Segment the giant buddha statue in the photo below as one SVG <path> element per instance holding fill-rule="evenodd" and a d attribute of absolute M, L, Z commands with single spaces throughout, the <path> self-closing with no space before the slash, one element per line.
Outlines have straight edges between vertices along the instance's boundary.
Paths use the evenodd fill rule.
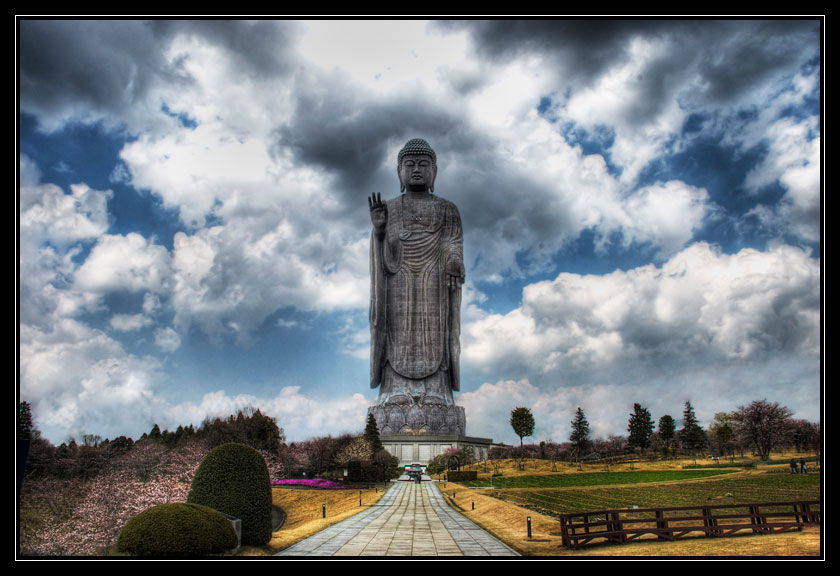
<path fill-rule="evenodd" d="M 371 276 L 370 326 L 371 330 L 371 388 L 379 388 L 378 404 L 371 409 L 382 434 L 465 434 L 464 409 L 455 405 L 452 392 L 459 390 L 460 322 L 461 287 L 464 281 L 463 238 L 460 216 L 455 204 L 434 194 L 434 184 L 437 172 L 436 154 L 424 139 L 412 139 L 398 153 L 397 166 L 401 195 L 384 202 L 378 193 L 368 198 L 372 225 L 370 262 Z"/>

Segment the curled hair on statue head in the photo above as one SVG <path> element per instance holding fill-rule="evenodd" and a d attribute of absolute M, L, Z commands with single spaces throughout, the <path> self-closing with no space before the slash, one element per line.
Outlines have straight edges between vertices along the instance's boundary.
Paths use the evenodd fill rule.
<path fill-rule="evenodd" d="M 432 181 L 429 189 L 431 193 L 434 193 L 434 181 L 436 178 L 437 169 L 436 160 L 436 154 L 427 141 L 421 138 L 415 138 L 408 141 L 398 154 L 397 171 L 399 175 L 401 164 L 403 157 L 407 155 L 423 155 L 427 156 L 431 159 L 433 171 Z M 404 193 L 406 189 L 400 178 L 400 192 Z"/>

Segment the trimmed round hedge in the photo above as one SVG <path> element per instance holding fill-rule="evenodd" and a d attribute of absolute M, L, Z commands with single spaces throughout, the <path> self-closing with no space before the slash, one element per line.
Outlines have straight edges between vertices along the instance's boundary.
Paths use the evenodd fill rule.
<path fill-rule="evenodd" d="M 193 479 L 187 501 L 193 503 L 207 506 L 234 517 L 241 519 L 241 541 L 243 545 L 262 545 L 270 541 L 272 530 L 272 519 L 271 515 L 272 497 L 269 473 L 264 459 L 259 452 L 248 446 L 236 443 L 228 443 L 216 447 L 207 454 L 201 463 Z"/>
<path fill-rule="evenodd" d="M 119 551 L 138 556 L 171 556 L 188 557 L 219 553 L 236 548 L 237 540 L 235 531 L 229 520 L 218 511 L 208 507 L 189 503 L 169 503 L 155 506 L 140 513 L 126 523 L 119 535 L 117 545 Z"/>

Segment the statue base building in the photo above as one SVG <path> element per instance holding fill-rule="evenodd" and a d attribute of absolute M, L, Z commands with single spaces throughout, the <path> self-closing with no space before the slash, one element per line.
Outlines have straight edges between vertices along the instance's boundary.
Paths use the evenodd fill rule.
<path fill-rule="evenodd" d="M 399 459 L 399 465 L 404 466 L 414 463 L 427 464 L 435 457 L 445 453 L 447 449 L 468 447 L 472 449 L 475 459 L 479 461 L 488 459 L 490 447 L 494 444 L 491 439 L 465 436 L 466 421 L 464 408 L 456 405 L 424 404 L 392 404 L 388 403 L 370 407 L 369 412 L 376 419 L 383 447 L 391 454 Z"/>
<path fill-rule="evenodd" d="M 399 459 L 399 466 L 405 466 L 413 463 L 428 464 L 435 457 L 445 453 L 448 448 L 472 448 L 474 456 L 477 461 L 488 460 L 490 447 L 494 445 L 491 439 L 471 437 L 460 435 L 403 434 L 381 434 L 380 439 L 385 449 L 392 455 Z"/>

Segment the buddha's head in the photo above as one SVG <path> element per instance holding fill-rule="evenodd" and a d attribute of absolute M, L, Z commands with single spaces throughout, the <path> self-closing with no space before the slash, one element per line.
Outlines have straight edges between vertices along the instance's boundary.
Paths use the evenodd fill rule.
<path fill-rule="evenodd" d="M 398 174 L 401 186 L 401 193 L 407 190 L 434 192 L 434 183 L 437 171 L 436 162 L 436 154 L 426 141 L 420 138 L 409 140 L 398 155 Z"/>

